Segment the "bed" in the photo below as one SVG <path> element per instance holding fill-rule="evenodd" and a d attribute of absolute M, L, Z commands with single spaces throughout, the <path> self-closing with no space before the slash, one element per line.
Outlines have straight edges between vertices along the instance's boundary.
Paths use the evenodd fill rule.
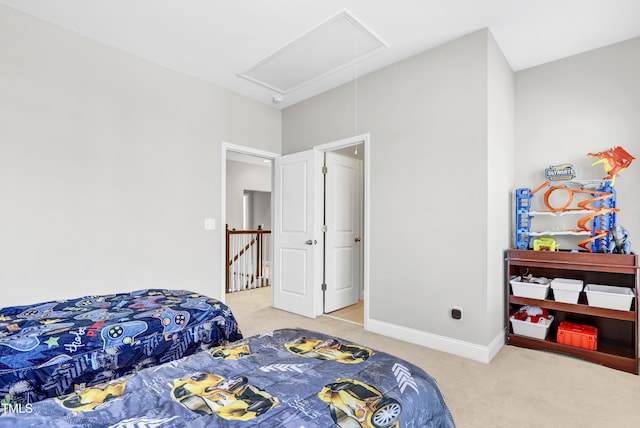
<path fill-rule="evenodd" d="M 0 426 L 101 427 L 153 426 L 158 427 L 303 427 L 310 428 L 333 427 L 455 427 L 450 412 L 435 381 L 417 366 L 386 353 L 313 331 L 297 329 L 277 330 L 197 353 L 184 358 L 141 370 L 135 374 L 69 394 L 31 404 L 7 407 L 0 418 Z"/>
<path fill-rule="evenodd" d="M 148 367 L 178 359 L 199 351 L 243 338 L 230 308 L 217 300 L 186 290 L 145 289 L 133 292 L 100 296 L 87 296 L 75 299 L 47 302 L 34 305 L 0 308 L 0 397 L 3 403 L 31 403 L 48 398 L 70 393 L 79 388 L 103 383 Z"/>

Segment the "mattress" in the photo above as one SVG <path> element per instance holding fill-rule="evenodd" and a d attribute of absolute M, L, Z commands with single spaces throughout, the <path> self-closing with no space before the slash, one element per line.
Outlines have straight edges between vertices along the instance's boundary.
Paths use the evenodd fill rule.
<path fill-rule="evenodd" d="M 134 374 L 74 393 L 26 405 L 6 409 L 0 418 L 0 426 L 95 427 L 153 426 L 158 427 L 304 427 L 309 428 L 332 427 L 428 427 L 447 428 L 456 426 L 435 380 L 416 365 L 386 353 L 342 339 L 307 330 L 281 329 L 197 353 L 185 358 L 142 370 Z"/>
<path fill-rule="evenodd" d="M 147 367 L 178 359 L 198 351 L 243 338 L 230 308 L 217 300 L 186 290 L 147 289 L 127 293 L 98 296 L 87 296 L 75 299 L 47 302 L 34 305 L 0 308 L 0 397 L 3 403 L 26 404 L 72 392 L 77 389 L 115 379 Z"/>

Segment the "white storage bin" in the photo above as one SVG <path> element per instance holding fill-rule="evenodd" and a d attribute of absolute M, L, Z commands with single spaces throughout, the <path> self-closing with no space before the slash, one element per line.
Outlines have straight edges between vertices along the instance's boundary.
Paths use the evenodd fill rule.
<path fill-rule="evenodd" d="M 554 318 L 553 315 L 549 315 L 549 323 L 534 323 L 527 321 L 523 321 L 515 319 L 513 315 L 510 318 L 514 333 L 519 335 L 526 336 L 538 339 L 543 339 L 543 340 L 547 337 L 549 330 Z"/>
<path fill-rule="evenodd" d="M 556 278 L 552 280 L 550 285 L 554 295 L 555 301 L 576 304 L 578 301 L 580 292 L 583 290 L 583 281 L 575 279 Z"/>
<path fill-rule="evenodd" d="M 631 288 L 625 287 L 594 284 L 587 284 L 584 289 L 587 296 L 588 305 L 592 306 L 611 309 L 624 310 L 630 310 L 634 296 L 634 292 Z"/>
<path fill-rule="evenodd" d="M 532 282 L 523 282 L 521 277 L 519 276 L 510 281 L 512 287 L 513 295 L 515 296 L 539 299 L 546 299 L 549 289 L 549 281 L 543 278 L 541 279 L 545 282 L 540 283 Z"/>

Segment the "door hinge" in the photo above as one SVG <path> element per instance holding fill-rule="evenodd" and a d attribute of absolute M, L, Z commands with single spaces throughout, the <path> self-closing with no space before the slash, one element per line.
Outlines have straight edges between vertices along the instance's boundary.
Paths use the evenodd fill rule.
<path fill-rule="evenodd" d="M 326 291 L 327 287 L 327 285 L 328 284 L 325 283 L 321 284 L 322 290 L 322 291 Z"/>
<path fill-rule="evenodd" d="M 328 167 L 325 165 L 323 165 L 322 168 L 322 174 L 327 174 L 328 171 Z"/>
<path fill-rule="evenodd" d="M 328 225 L 322 225 L 321 230 L 322 233 L 326 233 L 328 229 L 327 226 Z"/>

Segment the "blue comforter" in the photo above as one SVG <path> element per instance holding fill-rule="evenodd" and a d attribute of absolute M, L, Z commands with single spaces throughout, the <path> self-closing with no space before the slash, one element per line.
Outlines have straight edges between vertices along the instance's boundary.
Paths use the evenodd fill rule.
<path fill-rule="evenodd" d="M 130 293 L 99 296 L 86 296 L 78 299 L 48 302 L 35 305 L 0 308 L 0 401 L 6 405 L 21 405 L 72 392 L 77 389 L 115 379 L 143 368 L 178 359 L 198 351 L 242 338 L 235 319 L 229 308 L 217 300 L 185 290 L 148 289 Z"/>
<path fill-rule="evenodd" d="M 7 407 L 0 419 L 0 427 L 138 427 L 143 426 L 166 427 L 304 427 L 308 428 L 331 427 L 455 427 L 450 412 L 435 381 L 421 369 L 408 362 L 385 353 L 337 338 L 308 330 L 283 329 L 194 354 L 185 358 L 142 370 L 135 374 L 67 395 L 27 405 Z"/>

